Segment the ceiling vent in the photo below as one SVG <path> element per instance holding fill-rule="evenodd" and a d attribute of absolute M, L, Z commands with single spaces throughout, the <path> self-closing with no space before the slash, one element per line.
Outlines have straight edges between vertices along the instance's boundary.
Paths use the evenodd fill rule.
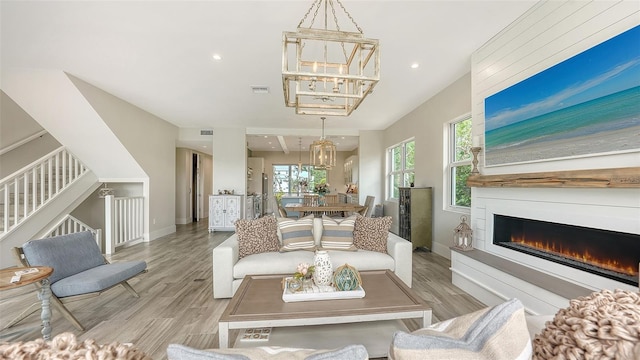
<path fill-rule="evenodd" d="M 270 93 L 270 91 L 268 86 L 251 86 L 251 89 L 254 94 L 266 94 Z"/>
<path fill-rule="evenodd" d="M 201 130 L 200 133 L 202 135 L 213 135 L 213 130 Z"/>

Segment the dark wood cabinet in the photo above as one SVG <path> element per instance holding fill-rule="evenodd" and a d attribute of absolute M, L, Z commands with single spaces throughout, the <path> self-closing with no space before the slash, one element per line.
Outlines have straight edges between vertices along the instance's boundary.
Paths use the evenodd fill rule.
<path fill-rule="evenodd" d="M 414 249 L 421 248 L 432 249 L 432 237 L 433 232 L 432 219 L 433 213 L 432 209 L 433 203 L 433 188 L 429 187 L 424 188 L 402 187 L 399 190 L 399 236 L 409 241 L 411 241 Z"/>

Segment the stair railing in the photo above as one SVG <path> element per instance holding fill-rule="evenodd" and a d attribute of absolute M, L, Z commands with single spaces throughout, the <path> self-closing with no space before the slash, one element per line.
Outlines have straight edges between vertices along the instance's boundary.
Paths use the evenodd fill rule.
<path fill-rule="evenodd" d="M 87 167 L 76 157 L 63 147 L 61 147 L 8 176 L 0 181 L 0 201 L 2 201 L 2 212 L 0 216 L 0 237 L 1 237 L 51 200 L 62 191 L 88 171 Z"/>
<path fill-rule="evenodd" d="M 105 198 L 105 254 L 113 254 L 117 247 L 133 244 L 143 240 L 144 236 L 144 197 L 116 197 L 108 194 Z"/>
<path fill-rule="evenodd" d="M 70 234 L 80 232 L 86 231 L 90 231 L 94 235 L 96 242 L 100 248 L 103 254 L 104 252 L 104 247 L 102 241 L 102 229 L 95 229 L 89 226 L 73 216 L 68 214 L 56 224 L 46 231 L 44 237 L 51 237 Z"/>

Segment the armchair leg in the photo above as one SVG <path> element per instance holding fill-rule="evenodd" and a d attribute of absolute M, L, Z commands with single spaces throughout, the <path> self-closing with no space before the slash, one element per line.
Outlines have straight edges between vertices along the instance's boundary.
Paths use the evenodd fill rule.
<path fill-rule="evenodd" d="M 75 317 L 56 296 L 52 294 L 51 298 L 51 302 L 59 311 L 60 309 L 61 314 L 79 330 L 84 331 L 85 329 Z"/>
<path fill-rule="evenodd" d="M 139 298 L 139 295 L 132 287 L 127 281 L 124 281 L 120 283 L 133 297 L 138 298 Z"/>
<path fill-rule="evenodd" d="M 3 328 L 3 330 L 11 327 L 15 325 L 21 321 L 28 316 L 40 309 L 40 302 L 38 302 L 32 304 L 13 320 L 7 325 Z"/>

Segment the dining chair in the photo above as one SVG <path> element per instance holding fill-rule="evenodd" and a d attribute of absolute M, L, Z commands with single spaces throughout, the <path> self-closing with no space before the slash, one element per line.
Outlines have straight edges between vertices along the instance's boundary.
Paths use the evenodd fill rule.
<path fill-rule="evenodd" d="M 329 206 L 339 204 L 339 199 L 337 194 L 333 194 L 331 195 L 325 195 L 325 204 Z M 344 217 L 344 212 L 342 211 L 325 211 L 324 214 L 331 217 Z"/>
<path fill-rule="evenodd" d="M 366 212 L 362 214 L 365 217 L 370 217 L 374 206 L 375 196 L 367 196 L 365 200 L 364 206 L 366 207 Z"/>
<path fill-rule="evenodd" d="M 314 195 L 304 195 L 303 198 L 303 205 L 308 206 L 317 206 L 318 204 L 318 196 Z"/>

